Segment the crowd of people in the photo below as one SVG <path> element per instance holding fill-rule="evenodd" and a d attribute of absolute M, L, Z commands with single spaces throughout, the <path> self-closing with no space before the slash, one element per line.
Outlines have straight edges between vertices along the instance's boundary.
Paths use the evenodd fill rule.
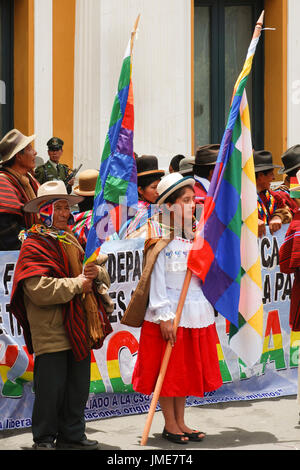
<path fill-rule="evenodd" d="M 64 142 L 55 136 L 47 142 L 49 161 L 36 166 L 37 155 L 33 147 L 34 135 L 27 137 L 14 128 L 0 141 L 0 251 L 21 250 L 15 269 L 10 308 L 21 326 L 29 353 L 34 354 L 34 385 L 35 399 L 32 418 L 33 448 L 38 449 L 97 449 L 98 443 L 87 438 L 85 433 L 84 408 L 88 397 L 90 376 L 90 351 L 101 347 L 105 338 L 113 331 L 108 318 L 114 307 L 108 294 L 110 280 L 105 265 L 107 257 L 101 254 L 94 263 L 83 264 L 85 246 L 92 219 L 94 196 L 99 170 L 90 169 L 80 172 L 77 187 L 73 177 L 66 182 L 71 170 L 61 162 Z M 138 355 L 132 378 L 133 389 L 137 392 L 149 395 L 153 392 L 166 345 L 171 343 L 172 353 L 159 399 L 165 422 L 162 437 L 178 444 L 186 444 L 190 441 L 202 441 L 206 432 L 191 429 L 184 420 L 185 399 L 187 395 L 199 396 L 221 387 L 222 381 L 218 361 L 216 345 L 215 311 L 206 299 L 197 276 L 192 276 L 178 328 L 174 331 L 173 324 L 180 293 L 187 268 L 187 257 L 192 245 L 196 227 L 206 198 L 220 149 L 218 143 L 198 147 L 195 156 L 176 155 L 172 158 L 167 172 L 159 167 L 158 157 L 151 155 L 136 156 L 138 205 L 135 214 L 122 228 L 118 236 L 122 239 L 141 237 L 145 239 L 143 272 L 122 320 L 122 324 L 141 327 Z M 300 184 L 291 186 L 300 168 L 300 144 L 285 151 L 279 173 L 285 175 L 284 181 L 276 187 L 272 154 L 268 150 L 253 151 L 257 193 L 258 215 L 258 237 L 263 237 L 268 226 L 271 234 L 280 229 L 283 224 L 289 224 L 286 240 L 280 250 L 280 266 L 283 272 L 296 273 L 291 299 L 291 329 L 300 330 L 299 292 L 299 231 Z"/>

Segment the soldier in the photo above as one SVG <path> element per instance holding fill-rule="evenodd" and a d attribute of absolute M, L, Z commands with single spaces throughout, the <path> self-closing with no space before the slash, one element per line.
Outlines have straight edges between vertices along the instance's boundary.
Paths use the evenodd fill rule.
<path fill-rule="evenodd" d="M 68 176 L 70 172 L 70 168 L 67 165 L 59 163 L 63 153 L 63 149 L 64 141 L 57 137 L 53 137 L 47 142 L 48 150 L 49 160 L 44 164 L 36 168 L 35 173 L 36 179 L 42 184 L 48 181 L 55 180 L 60 180 L 65 181 Z M 65 185 L 69 194 L 71 193 L 74 182 L 74 177 Z"/>

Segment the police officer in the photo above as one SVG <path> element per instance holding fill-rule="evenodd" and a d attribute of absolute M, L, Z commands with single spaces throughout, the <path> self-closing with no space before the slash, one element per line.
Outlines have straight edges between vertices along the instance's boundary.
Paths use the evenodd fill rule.
<path fill-rule="evenodd" d="M 48 181 L 55 180 L 61 180 L 65 181 L 69 174 L 71 170 L 67 165 L 59 163 L 61 157 L 63 153 L 63 147 L 64 143 L 61 139 L 56 137 L 52 137 L 47 143 L 48 149 L 49 160 L 44 164 L 36 168 L 35 173 L 36 179 L 42 184 Z M 72 178 L 66 185 L 68 193 L 71 193 L 74 182 L 74 178 Z"/>

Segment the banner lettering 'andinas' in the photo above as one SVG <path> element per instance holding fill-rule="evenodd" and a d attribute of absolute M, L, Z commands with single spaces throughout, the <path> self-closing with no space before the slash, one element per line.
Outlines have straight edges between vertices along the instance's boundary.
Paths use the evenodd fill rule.
<path fill-rule="evenodd" d="M 293 276 L 279 272 L 279 247 L 283 241 L 287 226 L 280 231 L 273 236 L 267 234 L 260 242 L 263 284 L 264 324 L 264 335 L 260 360 L 251 368 L 247 367 L 228 346 L 228 338 L 229 326 L 224 317 L 217 315 L 216 320 L 218 335 L 217 347 L 220 367 L 223 379 L 223 386 L 217 391 L 208 393 L 204 398 L 188 397 L 187 406 L 229 401 L 260 399 L 296 394 L 300 333 L 291 332 L 289 326 L 289 307 Z M 102 348 L 92 352 L 90 395 L 86 406 L 85 415 L 86 420 L 90 420 L 148 412 L 151 398 L 133 392 L 131 379 L 138 349 L 140 329 L 120 325 L 120 321 L 142 272 L 143 250 L 143 239 L 116 241 L 104 244 L 102 249 L 108 254 L 107 266 L 112 282 L 110 294 L 114 302 L 114 311 L 111 317 L 113 332 L 106 339 Z M 8 308 L 15 265 L 18 257 L 18 252 L 0 252 L 0 430 L 20 428 L 31 426 L 31 415 L 34 398 L 34 393 L 32 385 L 34 359 L 27 351 L 21 330 Z"/>

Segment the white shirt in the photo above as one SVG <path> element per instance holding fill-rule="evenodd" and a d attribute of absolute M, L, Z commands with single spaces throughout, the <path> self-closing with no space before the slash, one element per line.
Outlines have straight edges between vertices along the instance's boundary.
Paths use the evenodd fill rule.
<path fill-rule="evenodd" d="M 177 237 L 171 241 L 165 249 L 160 252 L 154 266 L 150 281 L 149 304 L 145 316 L 145 320 L 156 323 L 169 320 L 174 319 L 187 268 L 187 260 L 188 254 L 192 246 L 192 242 L 181 238 Z M 201 288 L 200 280 L 196 275 L 192 275 L 183 309 L 179 326 L 189 328 L 200 328 L 209 326 L 215 322 L 214 313 L 214 309 L 205 297 Z"/>

